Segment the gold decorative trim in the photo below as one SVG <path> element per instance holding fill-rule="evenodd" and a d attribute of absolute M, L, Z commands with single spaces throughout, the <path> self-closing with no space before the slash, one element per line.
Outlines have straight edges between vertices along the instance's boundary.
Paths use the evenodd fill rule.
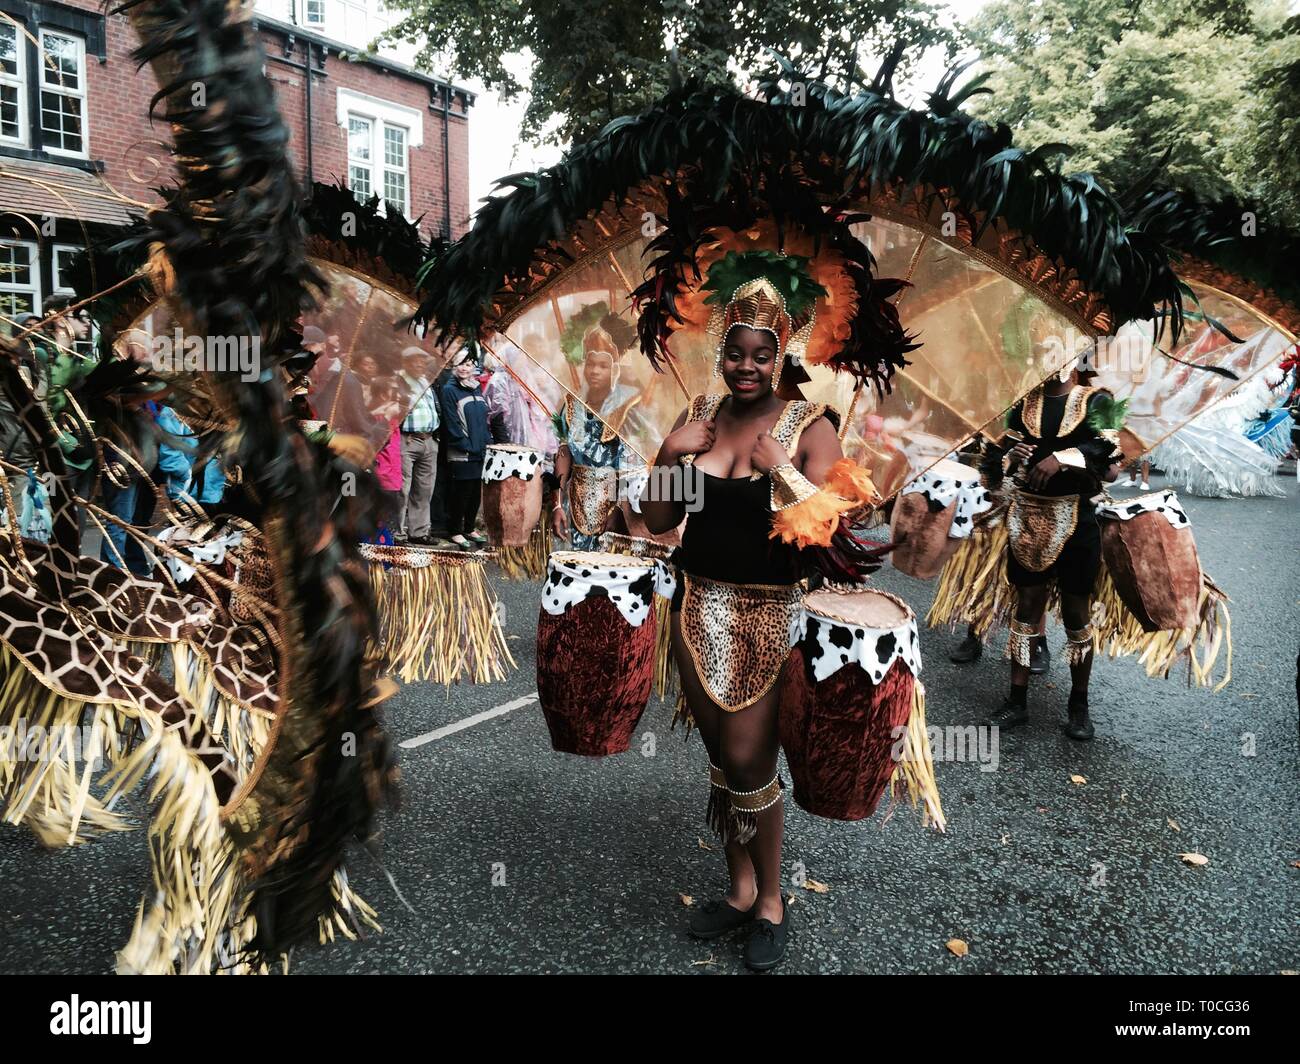
<path fill-rule="evenodd" d="M 1044 403 L 1044 395 L 1041 383 L 1025 397 L 1021 414 L 1021 418 L 1029 435 L 1035 439 L 1042 439 L 1042 415 Z"/>
<path fill-rule="evenodd" d="M 1092 395 L 1103 390 L 1092 386 L 1075 385 L 1068 395 L 1060 426 L 1057 431 L 1057 437 L 1063 437 L 1076 430 L 1082 423 L 1087 414 L 1087 405 Z"/>

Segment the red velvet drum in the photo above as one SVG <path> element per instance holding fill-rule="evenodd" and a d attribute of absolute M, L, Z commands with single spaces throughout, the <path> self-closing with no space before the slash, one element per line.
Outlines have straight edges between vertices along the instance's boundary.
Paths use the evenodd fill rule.
<path fill-rule="evenodd" d="M 647 706 L 653 680 L 657 627 L 652 606 L 655 582 L 655 561 L 599 552 L 561 551 L 551 554 L 539 617 L 536 650 L 538 694 L 555 751 L 598 757 L 627 751 L 634 731 Z"/>
<path fill-rule="evenodd" d="M 786 668 L 779 710 L 779 732 L 791 773 L 795 802 L 812 814 L 838 820 L 858 820 L 871 815 L 896 768 L 912 708 L 920 661 L 914 612 L 899 598 L 876 590 L 818 591 L 805 597 L 798 639 Z"/>
<path fill-rule="evenodd" d="M 1100 527 L 1103 559 L 1120 598 L 1148 633 L 1193 627 L 1198 624 L 1202 573 L 1190 523 L 1174 492 L 1167 490 L 1098 506 L 1097 514 Z"/>
<path fill-rule="evenodd" d="M 535 449 L 511 444 L 489 445 L 483 469 L 482 511 L 489 541 L 494 547 L 524 547 L 529 545 L 530 539 L 540 520 L 542 505 L 542 454 Z"/>

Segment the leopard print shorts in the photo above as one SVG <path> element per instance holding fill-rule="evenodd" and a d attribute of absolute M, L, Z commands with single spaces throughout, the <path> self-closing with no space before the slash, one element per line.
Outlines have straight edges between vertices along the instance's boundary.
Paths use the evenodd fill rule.
<path fill-rule="evenodd" d="M 680 618 L 682 636 L 702 686 L 711 699 L 727 712 L 737 712 L 755 703 L 772 689 L 790 652 L 790 625 L 800 610 L 804 589 L 801 585 L 739 585 L 683 574 L 684 588 Z"/>

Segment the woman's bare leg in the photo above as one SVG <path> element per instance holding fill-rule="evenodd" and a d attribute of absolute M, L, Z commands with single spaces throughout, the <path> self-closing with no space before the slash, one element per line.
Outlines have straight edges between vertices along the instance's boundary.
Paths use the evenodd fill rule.
<path fill-rule="evenodd" d="M 720 750 L 720 724 L 725 712 L 707 696 L 696 674 L 693 660 L 686 648 L 680 632 L 680 614 L 674 611 L 671 615 L 672 646 L 687 704 L 712 764 L 726 771 Z M 725 897 L 728 904 L 745 912 L 753 905 L 758 893 L 755 866 L 745 845 L 733 841 L 726 844 L 725 849 L 730 885 Z M 742 789 L 731 783 L 732 788 Z"/>
<path fill-rule="evenodd" d="M 780 682 L 768 694 L 752 705 L 736 712 L 723 712 L 720 724 L 722 766 L 732 789 L 741 792 L 756 791 L 768 785 L 777 774 L 779 742 L 777 720 Z M 783 837 L 784 803 L 780 798 L 773 805 L 757 814 L 757 833 L 746 845 L 757 879 L 757 918 L 780 924 L 783 917 L 781 863 Z"/>

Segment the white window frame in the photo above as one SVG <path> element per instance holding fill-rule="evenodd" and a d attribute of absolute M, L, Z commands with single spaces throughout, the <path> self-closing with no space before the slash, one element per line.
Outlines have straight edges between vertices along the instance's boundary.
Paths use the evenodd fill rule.
<path fill-rule="evenodd" d="M 0 247 L 25 247 L 28 252 L 28 261 L 32 283 L 28 285 L 17 284 L 8 279 L 0 265 L 0 294 L 29 294 L 32 298 L 32 313 L 39 315 L 43 304 L 43 295 L 41 287 L 41 267 L 39 246 L 36 242 L 17 240 L 0 240 Z M 8 325 L 12 328 L 9 322 L 0 321 L 0 325 Z"/>
<path fill-rule="evenodd" d="M 347 117 L 346 131 L 348 167 L 347 180 L 349 189 L 353 188 L 353 168 L 366 170 L 369 189 L 363 194 L 367 198 L 375 193 L 375 128 L 378 123 L 369 116 L 350 112 Z M 353 120 L 369 124 L 369 133 L 367 147 L 369 154 L 367 159 L 353 154 L 353 141 L 352 124 Z"/>
<path fill-rule="evenodd" d="M 403 217 L 409 217 L 411 208 L 410 159 L 410 131 L 404 126 L 386 122 L 375 132 L 375 138 L 380 154 L 375 161 L 379 172 L 380 184 L 380 198 L 386 203 L 392 202 L 385 194 L 387 185 L 386 178 L 390 172 L 399 173 L 403 176 L 403 200 L 400 206 Z M 400 168 L 389 164 L 387 152 L 387 134 L 388 130 L 396 130 L 401 132 L 403 139 L 403 158 Z"/>
<path fill-rule="evenodd" d="M 14 30 L 16 41 L 17 73 L 11 76 L 0 71 L 0 83 L 17 88 L 18 99 L 18 137 L 10 137 L 0 134 L 0 143 L 26 147 L 30 144 L 30 122 L 28 118 L 28 89 L 26 64 L 27 52 L 27 42 L 22 24 L 7 17 L 0 20 L 0 24 Z"/>
<path fill-rule="evenodd" d="M 45 141 L 46 130 L 43 125 L 43 106 L 38 120 L 42 131 L 42 147 L 47 153 L 75 158 L 89 158 L 90 140 L 88 117 L 88 97 L 86 51 L 86 40 L 79 35 L 60 29 L 41 27 L 38 52 L 40 69 L 38 95 L 47 92 L 80 100 L 82 151 L 74 151 L 55 146 Z M 45 61 L 45 40 L 50 35 L 73 41 L 78 47 L 78 89 L 73 90 L 66 87 L 57 79 L 51 82 L 46 82 L 46 75 L 49 69 Z"/>
<path fill-rule="evenodd" d="M 371 121 L 371 145 L 369 165 L 371 193 L 380 195 L 381 209 L 386 210 L 387 201 L 383 195 L 383 176 L 386 168 L 384 130 L 385 126 L 402 128 L 406 134 L 405 201 L 401 206 L 403 216 L 410 218 L 412 187 L 412 151 L 422 146 L 424 133 L 423 114 L 418 109 L 367 95 L 349 89 L 338 88 L 336 98 L 336 117 L 348 143 L 349 169 L 348 184 L 351 188 L 350 169 L 354 162 L 351 156 L 349 120 L 353 116 Z M 365 165 L 360 160 L 355 165 Z"/>
<path fill-rule="evenodd" d="M 84 250 L 81 246 L 69 244 L 52 244 L 51 249 L 51 270 L 52 294 L 72 294 L 76 291 L 71 284 L 62 284 L 59 269 L 59 252 L 70 252 L 76 254 Z"/>
<path fill-rule="evenodd" d="M 315 0 L 319 5 L 319 19 L 312 19 L 311 14 L 313 0 L 301 0 L 301 24 L 308 27 L 325 28 L 327 20 L 327 0 Z"/>

